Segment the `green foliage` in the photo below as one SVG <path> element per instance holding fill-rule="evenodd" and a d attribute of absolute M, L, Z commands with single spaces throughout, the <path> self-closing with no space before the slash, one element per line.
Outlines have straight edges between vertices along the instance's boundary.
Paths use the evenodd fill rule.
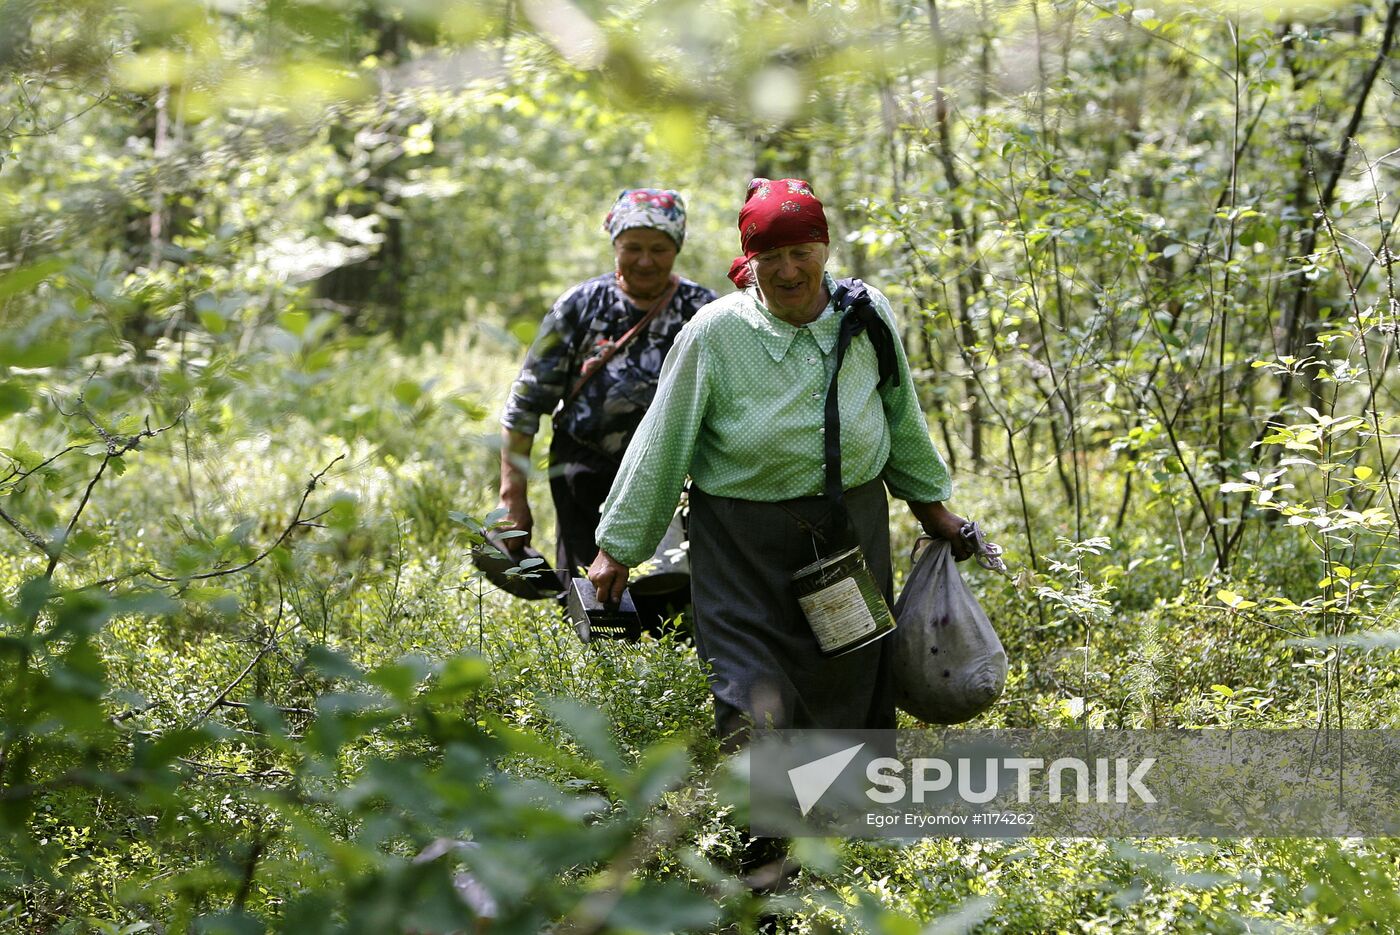
<path fill-rule="evenodd" d="M 684 746 L 657 744 L 629 764 L 621 758 L 600 715 L 567 701 L 549 707 L 580 754 L 480 710 L 491 667 L 477 655 L 456 655 L 434 662 L 413 655 L 364 670 L 332 650 L 314 645 L 297 669 L 323 686 L 303 730 L 288 724 L 285 708 L 255 699 L 243 709 L 252 730 L 200 724 L 152 732 L 128 727 L 152 706 L 114 717 L 107 715 L 105 667 L 92 642 L 100 626 L 115 617 L 150 611 L 149 601 L 83 595 L 52 601 L 42 578 L 29 581 L 6 613 L 6 637 L 4 719 L 3 873 L 7 889 L 43 887 L 55 898 L 95 874 L 88 862 L 123 849 L 123 824 L 148 829 L 147 870 L 123 876 L 113 907 L 200 928 L 263 927 L 257 917 L 270 912 L 289 931 L 451 930 L 481 911 L 506 931 L 535 931 L 552 919 L 575 917 L 647 932 L 705 925 L 719 916 L 710 898 L 677 883 L 633 878 L 619 870 L 632 860 L 643 828 L 655 836 L 653 810 L 660 796 L 686 777 L 690 767 Z M 589 779 L 580 791 L 503 772 L 498 763 L 522 757 L 559 774 Z M 101 826 L 84 826 L 76 838 L 44 832 L 59 812 L 69 821 L 99 805 L 106 815 Z M 464 904 L 452 873 L 468 872 L 489 895 L 489 901 Z M 461 838 L 466 842 L 435 852 L 428 845 Z M 209 905 L 232 898 L 232 909 L 211 911 Z M 220 790 L 190 783 L 200 775 Z M 295 880 L 295 890 L 267 900 Z M 257 780 L 224 784 L 223 776 Z"/>
<path fill-rule="evenodd" d="M 733 217 L 750 174 L 808 176 L 828 207 L 838 271 L 863 276 L 893 298 L 934 432 L 957 477 L 957 503 L 1006 547 L 1016 582 L 969 574 L 1011 653 L 1009 688 L 983 727 L 1380 727 L 1397 723 L 1396 294 L 1393 243 L 1394 4 L 1237 5 L 1097 2 L 483 4 L 73 2 L 0 3 L 0 818 L 0 929 L 23 931 L 455 931 L 469 926 L 488 893 L 500 932 L 746 930 L 766 908 L 733 879 L 745 804 L 710 734 L 705 669 L 679 631 L 635 645 L 581 646 L 553 607 L 513 602 L 492 590 L 467 560 L 495 505 L 496 411 L 543 310 L 562 290 L 612 263 L 599 221 L 620 187 L 659 183 L 686 193 L 691 229 L 677 270 L 713 287 L 734 253 Z M 783 908 L 788 931 L 1380 931 L 1393 924 L 1400 855 L 1390 841 L 1028 841 L 800 842 L 803 873 Z M 462 872 L 482 889 L 464 902 Z"/>

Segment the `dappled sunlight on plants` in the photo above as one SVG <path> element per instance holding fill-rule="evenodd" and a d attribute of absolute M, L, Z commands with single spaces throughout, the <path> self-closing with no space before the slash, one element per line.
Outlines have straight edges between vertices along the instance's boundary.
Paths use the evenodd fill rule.
<path fill-rule="evenodd" d="M 638 642 L 581 642 L 553 600 L 520 601 L 496 589 L 471 561 L 497 500 L 500 408 L 545 309 L 569 285 L 613 268 L 599 220 L 620 187 L 658 184 L 684 191 L 691 220 L 677 272 L 718 287 L 735 251 L 733 216 L 750 175 L 807 177 L 830 210 L 834 273 L 860 276 L 891 297 L 933 439 L 953 469 L 955 506 L 1005 549 L 1008 578 L 966 564 L 964 574 L 1010 655 L 1005 694 L 970 727 L 1084 730 L 1400 727 L 1400 430 L 1394 225 L 1397 4 L 997 2 L 742 4 L 727 0 L 645 3 L 93 3 L 0 4 L 0 671 L 0 932 L 748 932 L 773 913 L 786 933 L 1391 931 L 1400 915 L 1400 848 L 1393 839 L 798 839 L 792 891 L 759 898 L 740 880 L 748 806 L 745 761 L 720 755 L 706 680 L 684 617 Z M 892 528 L 897 588 L 907 571 L 917 523 L 896 504 Z M 537 546 L 554 543 L 553 516 L 538 509 Z M 547 488 L 543 438 L 531 484 Z"/>

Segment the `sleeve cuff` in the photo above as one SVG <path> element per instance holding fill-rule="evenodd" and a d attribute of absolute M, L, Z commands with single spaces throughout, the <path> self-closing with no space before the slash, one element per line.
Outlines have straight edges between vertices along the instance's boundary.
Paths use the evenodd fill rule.
<path fill-rule="evenodd" d="M 538 434 L 540 419 L 539 414 L 525 410 L 507 410 L 499 421 L 503 428 L 532 436 Z"/>
<path fill-rule="evenodd" d="M 615 542 L 604 536 L 600 536 L 597 541 L 598 548 L 630 569 L 638 566 L 651 557 L 650 553 L 640 556 L 628 550 L 626 546 Z"/>

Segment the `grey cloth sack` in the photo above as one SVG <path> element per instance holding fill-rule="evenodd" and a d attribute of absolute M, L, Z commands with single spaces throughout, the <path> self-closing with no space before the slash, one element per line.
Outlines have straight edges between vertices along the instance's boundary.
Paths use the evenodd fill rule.
<path fill-rule="evenodd" d="M 1003 692 L 1008 669 L 1007 655 L 991 623 L 959 573 L 948 542 L 940 540 L 929 545 L 916 561 L 893 609 L 898 627 L 895 633 L 894 678 L 897 706 L 926 723 L 951 724 L 967 721 L 989 708 Z"/>

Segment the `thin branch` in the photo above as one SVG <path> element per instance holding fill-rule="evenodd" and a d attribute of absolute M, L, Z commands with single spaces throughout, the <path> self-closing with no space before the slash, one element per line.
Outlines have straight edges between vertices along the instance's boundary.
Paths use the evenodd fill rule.
<path fill-rule="evenodd" d="M 145 714 L 152 710 L 158 706 L 158 702 L 153 702 L 138 708 L 133 708 L 112 716 L 108 720 L 115 725 L 120 725 L 126 721 Z"/>
<path fill-rule="evenodd" d="M 1201 62 L 1223 75 L 1228 79 L 1232 77 L 1228 69 L 1211 59 L 1183 45 L 1156 31 L 1143 26 L 1130 16 L 1122 15 L 1116 10 L 1093 0 L 1084 0 L 1088 5 L 1119 19 L 1131 28 L 1135 28 L 1155 40 L 1174 47 L 1180 52 Z"/>
<path fill-rule="evenodd" d="M 188 403 L 169 425 L 152 429 L 148 419 L 142 431 L 129 436 L 115 435 L 106 431 L 90 414 L 81 395 L 78 399 L 79 407 L 76 414 L 82 414 L 96 430 L 106 445 L 106 453 L 101 464 L 89 482 L 58 543 L 51 543 L 0 508 L 0 519 L 12 528 L 28 542 L 47 556 L 49 561 L 43 574 L 44 578 L 51 579 L 62 557 L 63 544 L 69 538 L 90 501 L 92 493 L 112 459 L 119 457 L 137 448 L 142 440 L 156 436 L 172 428 L 182 420 L 189 410 Z M 69 452 L 85 446 L 70 445 L 29 470 L 12 469 L 0 483 L 8 482 L 17 478 L 26 478 Z M 59 407 L 60 414 L 73 415 L 65 412 Z"/>
<path fill-rule="evenodd" d="M 274 543 L 247 562 L 231 568 L 223 568 L 208 572 L 193 575 L 172 577 L 163 575 L 148 566 L 133 569 L 114 576 L 90 582 L 62 593 L 75 593 L 120 583 L 144 576 L 169 584 L 177 584 L 220 577 L 240 572 L 262 561 L 284 542 L 296 528 L 325 528 L 317 520 L 327 514 L 330 510 L 325 510 L 304 519 L 300 515 L 309 496 L 332 466 L 346 456 L 342 454 L 310 479 L 292 520 Z"/>
<path fill-rule="evenodd" d="M 291 778 L 294 774 L 286 770 L 274 767 L 265 770 L 246 772 L 223 769 L 184 757 L 177 757 L 178 762 L 202 773 L 207 777 L 214 778 L 260 779 Z"/>
<path fill-rule="evenodd" d="M 25 479 L 43 469 L 70 452 L 84 448 L 87 445 L 71 445 L 41 462 L 31 469 L 25 470 L 14 467 L 4 478 L 0 478 L 0 484 L 7 483 L 16 478 Z"/>
<path fill-rule="evenodd" d="M 64 545 L 71 534 L 90 499 L 92 492 L 100 480 L 113 457 L 109 454 L 104 457 L 98 469 L 88 484 L 81 499 L 64 531 L 62 542 L 50 551 L 50 559 L 42 577 L 46 579 L 51 579 L 61 559 Z"/>
<path fill-rule="evenodd" d="M 80 395 L 78 399 L 79 407 L 76 414 L 82 415 L 95 430 L 105 445 L 109 456 L 119 457 L 137 448 L 143 439 L 155 437 L 173 428 L 182 421 L 190 408 L 190 404 L 186 404 L 170 423 L 157 429 L 152 429 L 148 417 L 145 422 L 145 427 L 142 431 L 129 436 L 125 436 L 110 432 L 93 417 L 87 407 L 84 398 Z"/>
<path fill-rule="evenodd" d="M 189 576 L 167 577 L 153 571 L 147 571 L 146 574 L 157 580 L 170 583 L 216 578 L 240 572 L 262 561 L 286 540 L 295 529 L 305 527 L 321 528 L 314 521 L 325 515 L 329 510 L 324 511 L 302 520 L 301 514 L 310 495 L 330 468 L 347 456 L 339 455 L 320 472 L 312 476 L 307 485 L 292 520 L 275 542 L 252 559 L 240 565 Z"/>
<path fill-rule="evenodd" d="M 43 538 L 6 512 L 0 507 L 0 519 L 10 526 L 32 545 L 45 555 L 49 555 L 49 545 Z"/>
<path fill-rule="evenodd" d="M 260 831 L 255 836 L 250 847 L 239 888 L 233 900 L 232 907 L 239 910 L 243 908 L 252 889 L 255 879 L 258 864 L 269 842 L 271 835 L 266 835 Z"/>
<path fill-rule="evenodd" d="M 279 576 L 278 583 L 278 612 L 267 639 L 262 646 L 237 677 L 221 690 L 208 704 L 200 715 L 190 723 L 189 727 L 193 728 L 203 723 L 215 709 L 223 704 L 229 695 L 251 672 L 276 644 L 279 627 L 283 618 L 284 610 L 283 587 Z"/>
<path fill-rule="evenodd" d="M 1175 433 L 1172 420 L 1167 416 L 1166 408 L 1161 396 L 1155 387 L 1148 388 L 1156 400 L 1167 431 L 1169 440 L 1183 469 L 1198 504 L 1207 523 L 1209 535 L 1216 554 L 1218 567 L 1223 571 L 1227 568 L 1227 556 L 1223 550 L 1215 527 L 1216 523 L 1209 505 L 1196 481 L 1192 467 L 1188 465 Z"/>
<path fill-rule="evenodd" d="M 111 97 L 110 92 L 103 92 L 93 103 L 82 109 L 49 126 L 41 126 L 35 119 L 34 124 L 40 129 L 25 132 L 19 131 L 12 131 L 8 128 L 14 123 L 13 118 L 0 133 L 0 138 L 9 139 L 30 138 L 46 136 L 55 132 L 62 127 L 80 118 L 87 113 L 107 102 Z M 34 103 L 28 100 L 25 102 L 34 108 Z"/>
<path fill-rule="evenodd" d="M 317 713 L 312 709 L 294 706 L 267 705 L 272 709 L 282 713 L 304 716 L 313 716 Z M 250 710 L 252 705 L 242 702 L 222 700 L 218 703 L 222 707 L 244 710 Z"/>

